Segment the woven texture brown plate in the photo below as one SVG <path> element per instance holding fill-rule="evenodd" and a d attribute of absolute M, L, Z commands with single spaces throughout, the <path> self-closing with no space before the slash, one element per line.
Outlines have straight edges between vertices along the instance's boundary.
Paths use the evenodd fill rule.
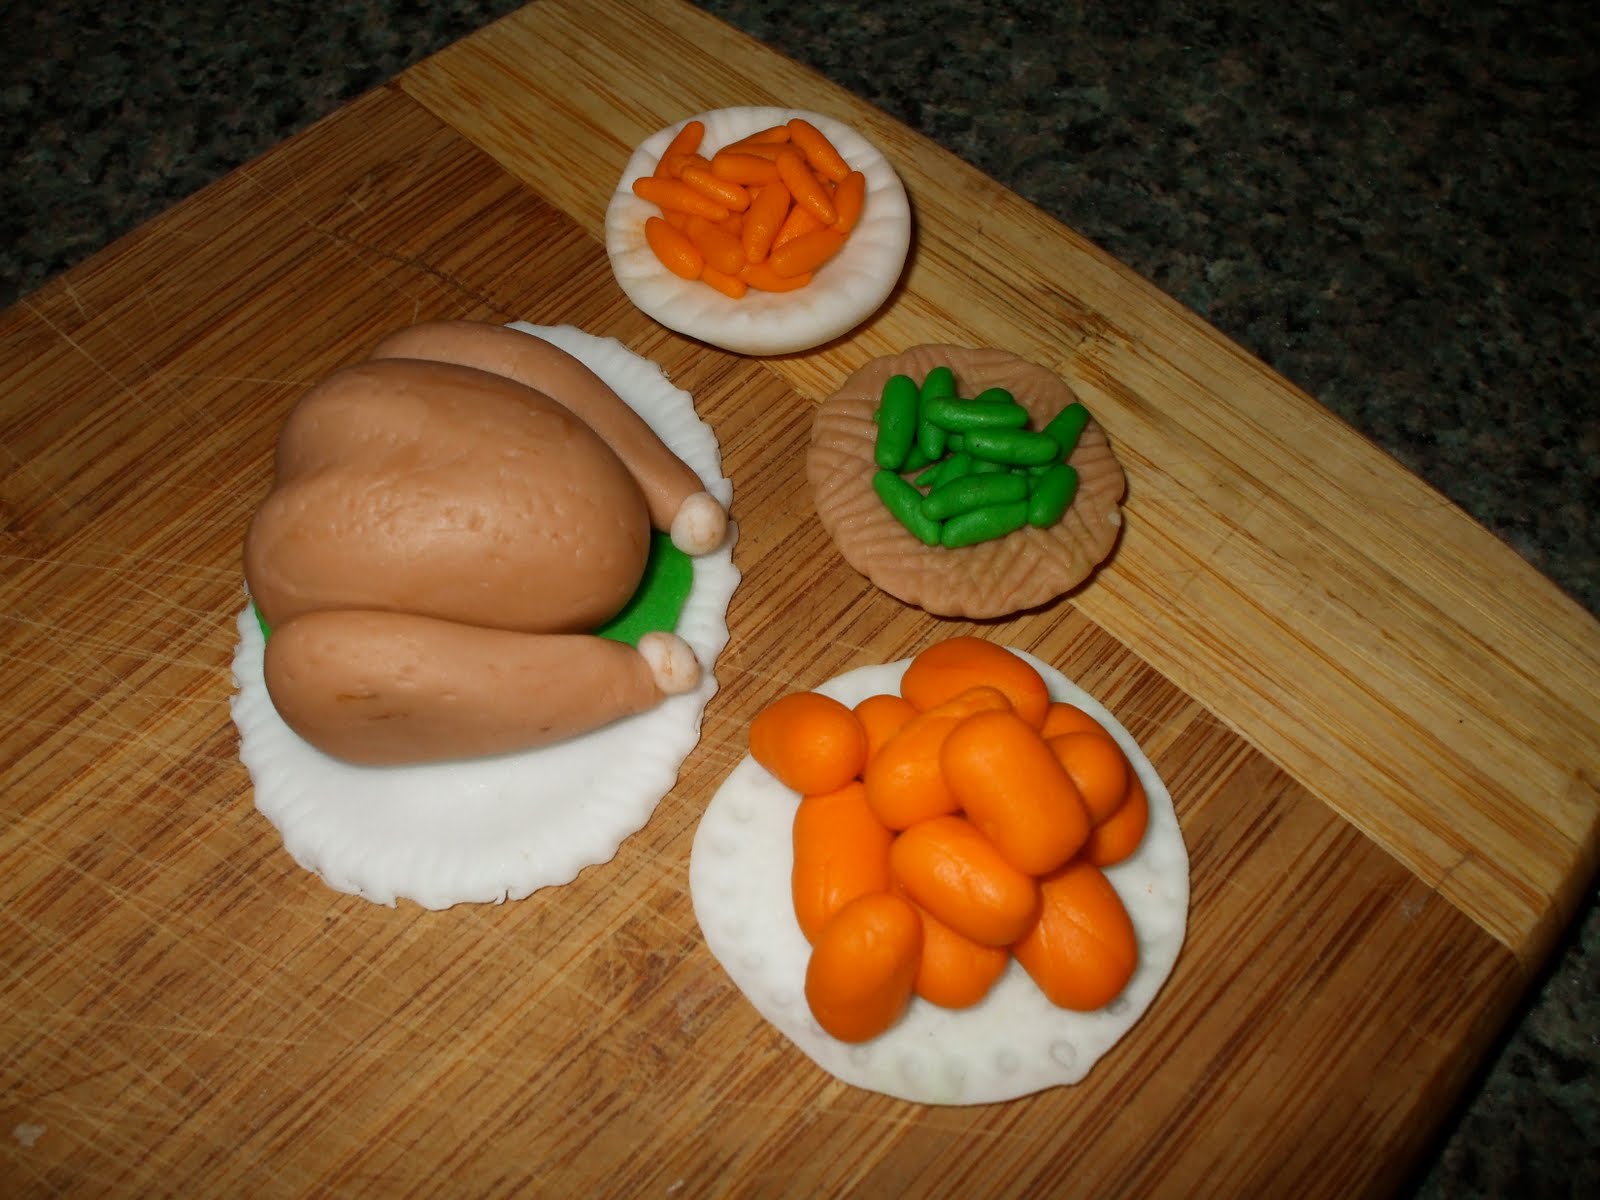
<path fill-rule="evenodd" d="M 1032 428 L 1041 428 L 1076 397 L 1068 385 L 1048 370 L 1003 350 L 924 345 L 867 363 L 817 408 L 806 465 L 819 518 L 847 561 L 886 593 L 937 615 L 972 618 L 999 617 L 1044 604 L 1077 587 L 1113 550 L 1120 528 L 1125 478 L 1103 430 L 1091 418 L 1069 460 L 1081 478 L 1076 498 L 1060 522 L 1047 530 L 1028 527 L 999 539 L 959 549 L 926 546 L 915 537 L 885 508 L 872 488 L 876 427 L 873 419 L 885 381 L 899 372 L 920 383 L 934 366 L 947 365 L 954 371 L 959 394 L 970 397 L 991 386 L 1007 389 L 1030 413 Z"/>

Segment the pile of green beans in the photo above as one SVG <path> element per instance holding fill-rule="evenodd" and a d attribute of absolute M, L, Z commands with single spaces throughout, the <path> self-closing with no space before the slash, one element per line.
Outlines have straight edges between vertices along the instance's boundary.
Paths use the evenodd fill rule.
<path fill-rule="evenodd" d="M 941 365 L 932 369 L 919 387 L 908 375 L 896 374 L 885 383 L 876 415 L 874 490 L 891 514 L 924 544 L 955 549 L 1002 537 L 1028 525 L 1046 529 L 1060 520 L 1076 495 L 1079 474 L 1066 461 L 1077 443 L 1090 415 L 1080 402 L 1067 405 L 1040 431 L 1029 430 L 1029 412 L 1004 388 L 990 388 L 969 399 L 959 397 L 952 369 Z M 920 472 L 910 481 L 903 477 L 907 472 Z"/>

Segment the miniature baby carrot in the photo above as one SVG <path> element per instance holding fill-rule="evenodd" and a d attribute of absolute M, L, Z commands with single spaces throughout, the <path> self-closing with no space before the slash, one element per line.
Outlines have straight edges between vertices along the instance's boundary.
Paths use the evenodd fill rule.
<path fill-rule="evenodd" d="M 982 1000 L 1005 970 L 1010 960 L 1010 953 L 1003 947 L 983 945 L 955 931 L 919 906 L 915 906 L 923 926 L 923 947 L 914 986 L 915 994 L 930 1002 L 949 1009 L 968 1008 Z"/>
<path fill-rule="evenodd" d="M 868 893 L 887 891 L 891 885 L 888 860 L 893 834 L 879 822 L 866 804 L 864 786 L 854 780 L 834 792 L 803 797 L 796 811 L 792 830 L 793 858 L 791 889 L 797 920 L 807 940 L 814 943 L 826 922 L 849 902 Z"/>
<path fill-rule="evenodd" d="M 765 262 L 778 232 L 790 208 L 791 199 L 787 187 L 778 180 L 763 186 L 744 216 L 741 242 L 748 262 L 754 265 Z"/>
<path fill-rule="evenodd" d="M 697 152 L 702 142 L 705 131 L 704 121 L 694 119 L 687 122 L 673 137 L 663 153 L 662 157 L 673 154 L 691 154 Z"/>
<path fill-rule="evenodd" d="M 941 750 L 945 740 L 963 719 L 977 712 L 1008 709 L 1007 699 L 994 688 L 981 687 L 972 689 L 911 719 L 883 745 L 868 763 L 863 777 L 869 803 L 880 820 L 891 829 L 903 830 L 921 820 L 955 811 L 960 804 L 947 785 L 941 763 Z"/>
<path fill-rule="evenodd" d="M 816 940 L 805 974 L 804 991 L 809 1008 L 823 1030 L 844 1042 L 866 1042 L 891 1027 L 904 1012 L 912 996 L 922 945 L 922 923 L 911 903 L 890 891 L 861 896 L 843 907 L 823 927 Z"/>
<path fill-rule="evenodd" d="M 632 191 L 641 198 L 655 204 L 664 209 L 672 209 L 693 215 L 698 215 L 713 221 L 720 221 L 728 217 L 730 209 L 712 200 L 680 180 L 659 178 L 652 176 L 643 176 L 633 181 Z"/>
<path fill-rule="evenodd" d="M 889 854 L 892 877 L 916 903 L 957 932 L 983 945 L 1006 946 L 1016 941 L 1032 926 L 1039 904 L 1039 890 L 1034 878 L 1014 867 L 973 824 L 960 816 L 944 815 L 917 822 L 896 837 Z"/>
<path fill-rule="evenodd" d="M 993 686 L 1005 694 L 1018 715 L 1035 729 L 1042 725 L 1050 700 L 1048 690 L 1037 669 L 1005 648 L 976 637 L 962 635 L 935 644 L 916 655 L 901 681 L 901 694 L 919 709 L 928 709 L 971 687 L 981 685 Z"/>
<path fill-rule="evenodd" d="M 1136 775 L 1132 775 L 1126 799 L 1116 812 L 1095 828 L 1085 844 L 1081 857 L 1096 866 L 1107 867 L 1125 860 L 1137 850 L 1148 825 L 1149 809 L 1147 793 Z"/>
<path fill-rule="evenodd" d="M 721 178 L 743 185 L 763 185 L 777 178 L 776 166 L 773 160 L 762 156 L 724 149 L 718 151 L 710 160 L 712 172 Z"/>
<path fill-rule="evenodd" d="M 751 202 L 749 193 L 742 185 L 723 179 L 711 171 L 708 162 L 703 165 L 691 163 L 683 168 L 679 176 L 684 183 L 730 212 L 741 212 L 746 210 Z"/>
<path fill-rule="evenodd" d="M 851 168 L 831 142 L 816 126 L 802 117 L 790 118 L 787 124 L 792 144 L 802 152 L 808 165 L 819 175 L 836 183 L 844 179 L 849 173 Z"/>
<path fill-rule="evenodd" d="M 853 710 L 862 724 L 867 736 L 867 761 L 869 768 L 873 758 L 886 742 L 916 715 L 916 710 L 900 696 L 893 694 L 876 694 L 865 698 L 854 706 Z"/>
<path fill-rule="evenodd" d="M 837 213 L 827 190 L 813 172 L 802 154 L 791 148 L 779 153 L 776 160 L 779 177 L 789 189 L 796 203 L 810 210 L 823 225 L 831 225 L 837 218 Z"/>
<path fill-rule="evenodd" d="M 866 735 L 857 716 L 841 702 L 815 692 L 792 692 L 770 703 L 752 721 L 749 732 L 752 757 L 782 783 L 805 796 L 833 792 L 859 776 L 866 759 Z"/>
<path fill-rule="evenodd" d="M 650 247 L 657 257 L 668 270 L 682 278 L 690 280 L 698 279 L 703 271 L 704 261 L 701 253 L 684 233 L 670 225 L 664 218 L 652 217 L 645 222 L 645 236 Z"/>
<path fill-rule="evenodd" d="M 1138 963 L 1137 939 L 1129 916 L 1114 888 L 1095 865 L 1076 859 L 1039 882 L 1040 901 L 1037 916 L 1023 936 L 1012 945 L 1012 953 L 1050 1001 L 1060 1007 L 1078 1011 L 1092 1011 L 1106 1005 L 1124 989 Z"/>
<path fill-rule="evenodd" d="M 740 299 L 747 293 L 748 285 L 735 275 L 726 274 L 706 264 L 701 271 L 700 280 L 733 299 Z"/>
<path fill-rule="evenodd" d="M 859 171 L 850 171 L 838 184 L 832 196 L 836 211 L 836 220 L 831 228 L 847 235 L 854 227 L 864 207 L 866 182 L 864 174 Z"/>
<path fill-rule="evenodd" d="M 967 816 L 1014 867 L 1031 875 L 1041 875 L 1056 869 L 1078 852 L 1090 834 L 1090 817 L 1070 777 L 1037 731 L 1011 710 L 978 713 L 961 721 L 944 741 L 940 754 L 945 782 Z"/>
<path fill-rule="evenodd" d="M 728 232 L 719 224 L 715 224 L 702 217 L 690 216 L 683 230 L 689 239 L 701 253 L 706 264 L 729 276 L 736 276 L 747 261 L 739 238 Z"/>
<path fill-rule="evenodd" d="M 781 276 L 775 273 L 767 262 L 749 262 L 741 271 L 739 277 L 751 287 L 762 291 L 778 293 L 798 290 L 810 282 L 812 274 L 808 273 L 792 276 Z"/>
<path fill-rule="evenodd" d="M 1130 768 L 1119 746 L 1104 732 L 1078 732 L 1064 734 L 1048 740 L 1047 744 L 1053 756 L 1073 781 L 1087 810 L 1092 825 L 1099 826 L 1122 806 L 1129 792 Z"/>
<path fill-rule="evenodd" d="M 767 146 L 786 144 L 791 140 L 792 132 L 787 125 L 777 125 L 746 135 L 735 143 L 730 143 L 730 147 Z"/>
<path fill-rule="evenodd" d="M 772 244 L 774 250 L 780 246 L 801 236 L 823 228 L 822 224 L 811 210 L 797 204 L 792 206 L 779 227 Z"/>
<path fill-rule="evenodd" d="M 769 265 L 777 275 L 788 277 L 815 271 L 836 255 L 844 245 L 845 235 L 830 228 L 821 228 L 776 244 L 769 257 Z"/>

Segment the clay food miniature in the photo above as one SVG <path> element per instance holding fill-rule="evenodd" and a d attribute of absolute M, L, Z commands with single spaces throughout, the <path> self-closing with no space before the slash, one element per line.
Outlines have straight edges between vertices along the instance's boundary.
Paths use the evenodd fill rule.
<path fill-rule="evenodd" d="M 688 555 L 712 551 L 724 541 L 727 514 L 698 478 L 611 389 L 577 359 L 545 341 L 510 328 L 443 321 L 412 327 L 382 341 L 369 361 L 338 371 L 311 390 L 292 413 L 278 443 L 275 484 L 252 521 L 244 547 L 247 585 L 271 636 L 266 647 L 265 677 L 275 707 L 295 732 L 334 757 L 372 765 L 490 755 L 547 744 L 637 712 L 696 685 L 701 668 L 686 643 L 671 632 L 648 633 L 634 646 L 590 634 L 629 601 L 644 574 L 654 525 Z"/>
<path fill-rule="evenodd" d="M 1049 602 L 1080 585 L 1111 552 L 1120 533 L 1125 477 L 1099 424 L 1086 414 L 1069 386 L 1049 370 L 1001 350 L 927 344 L 865 364 L 817 408 L 806 465 L 819 518 L 847 561 L 885 592 L 937 615 L 973 618 L 1004 616 Z M 942 440 L 933 453 L 905 459 L 886 472 L 880 437 L 900 391 L 923 389 L 942 374 L 973 404 L 938 396 L 940 405 L 1014 413 L 1029 425 L 967 431 L 963 438 L 1015 444 L 947 491 L 992 492 L 1000 500 L 981 513 L 942 513 L 949 521 L 917 523 L 931 462 L 943 471 L 974 454 L 947 454 L 943 441 L 965 445 L 941 427 L 922 423 Z M 1044 432 L 1063 417 L 1075 417 L 1065 462 L 1032 461 L 1032 450 L 1051 441 Z M 1067 483 L 1071 498 L 1064 511 L 1041 502 L 1058 483 Z M 1005 495 L 1003 489 L 1021 484 L 1021 497 Z M 982 401 L 984 395 L 1004 393 L 1000 403 Z M 1028 521 L 1043 509 L 1053 509 L 1036 524 Z"/>

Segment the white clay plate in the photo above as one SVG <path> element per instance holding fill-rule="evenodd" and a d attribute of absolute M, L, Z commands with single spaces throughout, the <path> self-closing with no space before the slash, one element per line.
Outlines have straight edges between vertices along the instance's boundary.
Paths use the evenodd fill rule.
<path fill-rule="evenodd" d="M 551 747 L 488 758 L 400 767 L 361 767 L 327 756 L 302 740 L 283 723 L 268 697 L 262 672 L 264 638 L 248 604 L 238 620 L 240 639 L 232 666 L 238 692 L 230 703 L 259 810 L 277 827 L 291 856 L 336 889 L 390 905 L 402 896 L 433 910 L 464 902 L 498 902 L 571 881 L 584 867 L 611 860 L 623 840 L 645 824 L 698 740 L 703 708 L 718 688 L 712 669 L 727 640 L 726 609 L 740 577 L 732 561 L 732 527 L 727 545 L 694 560 L 693 584 L 677 630 L 694 650 L 704 671 L 700 685 L 645 712 Z M 579 358 L 640 413 L 726 507 L 732 500 L 732 483 L 722 476 L 717 438 L 695 413 L 690 395 L 672 385 L 658 366 L 611 339 L 598 338 L 568 326 L 542 328 L 518 322 L 512 327 L 542 337 Z"/>
<path fill-rule="evenodd" d="M 606 245 L 613 272 L 631 302 L 666 327 L 724 349 L 751 355 L 776 355 L 810 349 L 845 333 L 869 317 L 889 295 L 901 274 L 910 243 L 911 211 L 902 183 L 887 159 L 855 130 L 831 118 L 803 110 L 769 107 L 734 107 L 704 112 L 655 133 L 639 145 L 626 165 L 606 212 Z M 753 289 L 737 301 L 698 281 L 684 280 L 664 268 L 644 238 L 644 222 L 661 210 L 631 192 L 633 180 L 651 173 L 674 135 L 693 118 L 705 122 L 704 150 L 708 152 L 798 116 L 814 124 L 866 181 L 866 198 L 860 219 L 841 252 L 821 268 L 806 286 L 789 293 L 763 293 Z"/>
<path fill-rule="evenodd" d="M 1137 743 L 1100 703 L 1034 656 L 1014 651 L 1040 671 L 1054 699 L 1076 705 L 1100 721 L 1126 753 L 1149 797 L 1148 832 L 1135 855 L 1105 871 L 1131 916 L 1139 939 L 1140 964 L 1124 992 L 1106 1008 L 1086 1014 L 1053 1006 L 1014 960 L 983 1002 L 967 1010 L 947 1010 L 915 997 L 902 1020 L 875 1040 L 851 1046 L 825 1034 L 810 1013 L 802 990 L 810 949 L 795 920 L 790 892 L 792 819 L 800 798 L 746 755 L 710 802 L 693 839 L 690 868 L 691 901 L 709 948 L 753 1006 L 819 1066 L 849 1084 L 919 1103 L 956 1105 L 996 1102 L 1079 1081 L 1149 1008 L 1175 963 L 1185 935 L 1188 901 L 1188 859 L 1169 793 Z M 814 689 L 852 706 L 870 694 L 895 693 L 910 659 L 850 671 Z"/>

